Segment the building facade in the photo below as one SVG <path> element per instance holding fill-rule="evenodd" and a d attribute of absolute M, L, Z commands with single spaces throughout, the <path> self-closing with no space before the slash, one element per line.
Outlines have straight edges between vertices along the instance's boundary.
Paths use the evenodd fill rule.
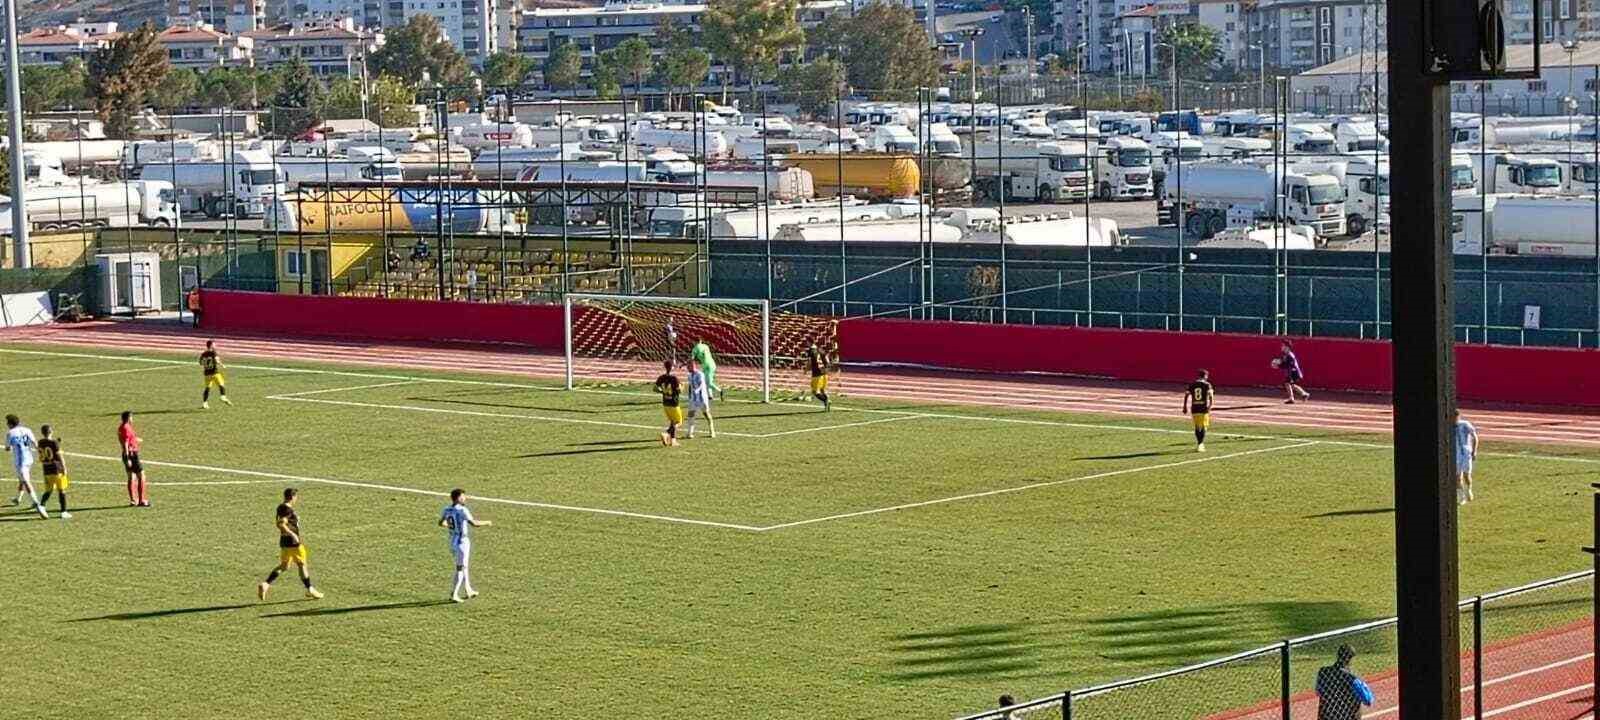
<path fill-rule="evenodd" d="M 166 23 L 169 27 L 189 25 L 205 25 L 230 33 L 242 33 L 266 27 L 268 20 L 268 0 L 168 0 Z"/>
<path fill-rule="evenodd" d="M 366 59 L 383 44 L 383 33 L 358 27 L 354 19 L 346 17 L 333 19 L 308 19 L 243 34 L 252 40 L 255 66 L 270 67 L 298 58 L 306 62 L 315 74 L 322 76 L 359 76 Z"/>
<path fill-rule="evenodd" d="M 383 0 L 382 19 L 378 25 L 388 28 L 403 26 L 413 15 L 431 15 L 438 21 L 445 35 L 473 66 L 480 66 L 488 56 L 500 50 L 500 15 L 504 0 Z M 376 26 L 368 22 L 368 27 Z"/>
<path fill-rule="evenodd" d="M 102 23 L 82 23 L 35 29 L 21 35 L 18 39 L 19 62 L 23 65 L 35 65 L 56 66 L 70 59 L 87 61 L 87 57 L 119 36 L 116 22 Z"/>
<path fill-rule="evenodd" d="M 254 62 L 254 41 L 249 36 L 225 34 L 208 25 L 180 25 L 165 29 L 157 35 L 157 41 L 166 48 L 170 64 L 174 67 L 187 68 L 202 71 L 213 67 L 230 66 L 252 66 Z"/>

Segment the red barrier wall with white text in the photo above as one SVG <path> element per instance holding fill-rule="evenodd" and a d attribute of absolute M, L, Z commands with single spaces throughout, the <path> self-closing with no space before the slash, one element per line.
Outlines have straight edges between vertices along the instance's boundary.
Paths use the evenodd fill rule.
<path fill-rule="evenodd" d="M 1281 375 L 1268 364 L 1278 351 L 1279 339 L 1267 336 L 880 319 L 846 319 L 839 323 L 841 353 L 848 363 L 882 362 L 992 372 L 1039 372 L 1157 382 L 1187 383 L 1197 368 L 1208 368 L 1221 386 L 1269 386 L 1281 383 Z M 202 293 L 202 323 L 210 330 L 418 342 L 511 343 L 557 353 L 563 348 L 561 306 L 557 305 L 507 305 L 311 296 L 209 290 Z M 1457 345 L 1459 397 L 1474 401 L 1600 406 L 1600 383 L 1591 379 L 1600 351 L 1576 349 Z M 1294 346 L 1304 368 L 1307 388 L 1387 393 L 1393 386 L 1388 342 L 1325 338 L 1294 338 Z"/>

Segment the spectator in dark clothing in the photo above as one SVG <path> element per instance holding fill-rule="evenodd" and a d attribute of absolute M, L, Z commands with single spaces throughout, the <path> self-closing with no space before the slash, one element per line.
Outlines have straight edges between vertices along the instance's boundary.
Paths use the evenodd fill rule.
<path fill-rule="evenodd" d="M 392 247 L 388 249 L 386 257 L 386 270 L 393 272 L 397 270 L 402 259 L 398 252 Z"/>
<path fill-rule="evenodd" d="M 1013 696 L 1009 694 L 1002 694 L 997 701 L 1000 708 L 1006 708 L 1015 706 L 1016 702 Z M 1004 713 L 1000 716 L 1005 720 L 1012 720 L 1016 717 L 1014 713 L 1009 711 Z"/>
<path fill-rule="evenodd" d="M 1374 701 L 1373 693 L 1366 683 L 1348 668 L 1356 653 L 1347 645 L 1341 645 L 1337 651 L 1335 663 L 1318 669 L 1315 689 L 1319 697 L 1318 720 L 1361 720 L 1361 706 L 1370 706 Z"/>
<path fill-rule="evenodd" d="M 430 254 L 430 249 L 425 239 L 419 238 L 412 252 L 411 259 L 419 262 L 427 260 Z"/>

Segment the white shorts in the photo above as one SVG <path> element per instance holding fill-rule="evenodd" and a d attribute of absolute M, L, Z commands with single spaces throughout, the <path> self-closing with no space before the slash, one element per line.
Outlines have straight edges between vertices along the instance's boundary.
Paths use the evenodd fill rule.
<path fill-rule="evenodd" d="M 455 563 L 459 567 L 467 566 L 470 555 L 471 549 L 471 544 L 469 539 L 464 539 L 459 543 L 451 543 L 451 550 Z"/>
<path fill-rule="evenodd" d="M 30 462 L 28 463 L 14 463 L 14 469 L 19 480 L 31 480 L 31 471 L 34 464 Z"/>
<path fill-rule="evenodd" d="M 1470 475 L 1473 471 L 1473 457 L 1465 455 L 1458 455 L 1456 458 L 1456 464 L 1458 473 L 1466 474 Z"/>
<path fill-rule="evenodd" d="M 691 402 L 688 408 L 689 412 L 698 412 L 704 415 L 709 409 L 709 403 L 701 403 Z"/>

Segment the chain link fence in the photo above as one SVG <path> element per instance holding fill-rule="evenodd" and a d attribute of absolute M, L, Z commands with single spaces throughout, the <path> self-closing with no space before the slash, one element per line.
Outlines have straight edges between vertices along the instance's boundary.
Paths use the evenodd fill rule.
<path fill-rule="evenodd" d="M 1382 717 L 1396 712 L 1399 675 L 1397 621 L 1391 618 L 1280 642 L 1178 669 L 1056 694 L 967 716 L 959 720 L 1157 720 L 1188 718 L 1199 720 L 1337 720 Z M 1561 717 L 1577 717 L 1590 711 L 1592 701 L 1594 644 L 1594 570 L 1587 570 L 1472 598 L 1460 604 L 1462 707 L 1467 717 L 1490 717 L 1523 708 L 1563 703 Z"/>

